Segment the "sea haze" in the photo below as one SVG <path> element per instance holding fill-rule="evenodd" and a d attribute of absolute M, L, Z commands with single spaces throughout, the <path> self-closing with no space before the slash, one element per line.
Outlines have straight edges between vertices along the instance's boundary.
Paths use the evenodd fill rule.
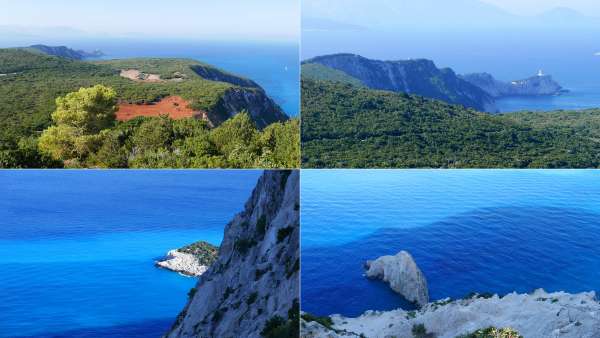
<path fill-rule="evenodd" d="M 593 290 L 600 291 L 597 282 L 600 277 L 600 190 L 599 173 L 595 171 L 561 170 L 367 170 L 322 170 L 305 170 L 302 179 L 302 310 L 320 315 L 336 313 L 354 317 L 368 310 L 413 309 L 383 282 L 364 278 L 364 261 L 406 250 L 411 253 L 427 278 L 432 300 L 463 297 L 472 292 L 489 292 L 503 294 L 514 292 L 528 292 L 538 288 L 554 291 L 580 292 Z"/>
<path fill-rule="evenodd" d="M 167 330 L 185 304 L 188 292 L 197 280 L 154 267 L 154 261 L 168 251 L 198 240 L 205 240 L 217 245 L 221 242 L 225 225 L 243 207 L 258 179 L 260 171 L 53 171 L 0 171 L 0 192 L 3 197 L 0 201 L 0 284 L 3 288 L 0 297 L 0 336 L 54 337 L 59 336 L 98 337 L 116 336 L 158 337 Z"/>
<path fill-rule="evenodd" d="M 535 75 L 540 69 L 551 76 L 569 92 L 560 96 L 503 98 L 497 101 L 497 109 L 501 112 L 524 110 L 546 111 L 562 109 L 600 108 L 600 56 L 596 55 L 600 50 L 600 44 L 597 37 L 600 33 L 599 25 L 594 28 L 563 27 L 554 29 L 525 27 L 517 28 L 502 26 L 492 26 L 487 28 L 471 29 L 415 29 L 399 28 L 369 28 L 350 30 L 303 30 L 301 58 L 305 59 L 319 55 L 344 52 L 355 53 L 370 58 L 386 60 L 395 60 L 424 58 L 433 60 L 438 67 L 449 67 L 459 74 L 478 72 L 490 73 L 499 80 L 508 81 L 523 79 Z"/>

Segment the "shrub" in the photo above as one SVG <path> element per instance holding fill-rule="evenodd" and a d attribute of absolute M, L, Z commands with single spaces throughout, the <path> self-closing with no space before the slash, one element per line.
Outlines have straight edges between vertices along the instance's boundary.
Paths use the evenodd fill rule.
<path fill-rule="evenodd" d="M 284 228 L 282 228 L 278 230 L 277 238 L 277 242 L 279 243 L 281 242 L 293 232 L 294 228 L 290 226 Z"/>
<path fill-rule="evenodd" d="M 472 333 L 464 335 L 459 336 L 456 338 L 523 338 L 516 330 L 509 328 L 503 328 L 499 329 L 494 327 L 489 327 L 484 329 L 480 329 Z"/>

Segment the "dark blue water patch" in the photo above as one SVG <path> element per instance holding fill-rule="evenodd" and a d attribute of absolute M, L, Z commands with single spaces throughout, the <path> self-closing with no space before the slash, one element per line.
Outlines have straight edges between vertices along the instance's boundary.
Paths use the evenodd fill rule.
<path fill-rule="evenodd" d="M 237 212 L 241 211 L 262 171 L 242 170 L 128 170 L 124 171 L 66 170 L 0 171 L 0 269 L 0 337 L 25 336 L 51 337 L 56 336 L 107 337 L 160 337 L 168 328 L 167 319 L 174 320 L 187 301 L 190 288 L 194 287 L 198 280 L 154 267 L 154 260 L 169 251 L 198 240 L 206 240 L 217 246 L 221 242 L 225 226 Z M 148 323 L 146 330 L 136 323 Z"/>
<path fill-rule="evenodd" d="M 95 338 L 99 337 L 112 338 L 154 338 L 159 337 L 167 331 L 173 323 L 173 319 L 164 319 L 160 318 L 133 323 L 104 327 L 87 328 L 76 330 L 63 331 L 45 334 L 24 336 L 15 336 L 15 338 Z"/>
<path fill-rule="evenodd" d="M 400 307 L 407 308 L 406 304 L 382 282 L 369 280 L 364 277 L 363 263 L 383 255 L 393 255 L 402 250 L 410 252 L 427 278 L 431 299 L 435 300 L 447 297 L 460 298 L 472 292 L 491 292 L 501 294 L 513 292 L 529 292 L 540 287 L 550 291 L 580 292 L 593 290 L 600 291 L 598 284 L 600 277 L 600 214 L 577 209 L 546 207 L 505 207 L 480 209 L 454 216 L 430 225 L 411 229 L 382 229 L 360 240 L 340 246 L 302 248 L 302 310 L 321 315 L 339 313 L 349 316 L 356 316 L 367 310 L 387 310 Z"/>
<path fill-rule="evenodd" d="M 48 171 L 44 170 L 27 171 L 0 171 L 0 193 L 7 198 L 0 199 L 0 240 L 61 238 L 106 233 L 141 231 L 145 232 L 178 229 L 195 229 L 202 228 L 220 232 L 233 214 L 241 210 L 261 171 L 235 171 L 230 175 L 224 171 L 162 170 L 120 171 L 91 170 L 83 172 L 67 170 Z"/>

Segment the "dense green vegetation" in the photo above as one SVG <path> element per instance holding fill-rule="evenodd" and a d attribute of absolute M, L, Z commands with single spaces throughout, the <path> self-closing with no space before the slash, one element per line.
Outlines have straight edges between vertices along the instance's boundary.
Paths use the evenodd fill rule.
<path fill-rule="evenodd" d="M 517 113 L 501 115 L 490 115 L 462 107 L 412 95 L 367 89 L 343 83 L 302 79 L 302 159 L 304 167 L 421 167 L 458 168 L 481 167 L 548 168 L 571 168 L 598 167 L 600 163 L 600 111 L 569 112 Z"/>
<path fill-rule="evenodd" d="M 199 241 L 178 249 L 177 251 L 194 255 L 198 260 L 201 265 L 209 266 L 216 261 L 218 254 L 218 247 L 204 241 Z"/>
<path fill-rule="evenodd" d="M 220 121 L 222 117 L 221 99 L 226 91 L 240 87 L 231 83 L 207 80 L 199 76 L 197 71 L 201 69 L 212 76 L 231 80 L 232 75 L 193 60 L 179 59 L 147 59 L 117 60 L 89 63 L 35 53 L 22 49 L 0 49 L 0 147 L 0 167 L 174 167 L 212 168 L 217 167 L 247 168 L 252 167 L 297 167 L 299 162 L 299 122 L 295 120 L 271 124 L 260 131 L 248 114 L 240 114 L 211 130 L 205 121 L 191 119 L 174 121 L 164 118 L 139 118 L 125 122 L 114 122 L 114 107 L 102 111 L 110 117 L 100 126 L 93 126 L 85 119 L 98 117 L 97 107 L 89 106 L 82 110 L 88 117 L 73 118 L 82 113 L 76 104 L 65 105 L 73 108 L 68 119 L 55 118 L 64 107 L 60 107 L 60 97 L 69 102 L 69 93 L 94 86 L 101 85 L 111 91 L 108 99 L 113 107 L 119 100 L 134 103 L 152 102 L 166 96 L 177 95 L 189 101 L 192 109 L 210 112 Z M 119 76 L 120 70 L 129 67 L 159 75 L 166 81 L 153 83 L 134 81 Z M 238 78 L 240 84 L 248 84 L 244 91 L 260 91 L 252 81 Z M 85 91 L 77 96 L 85 107 Z"/>
<path fill-rule="evenodd" d="M 302 78 L 308 79 L 319 80 L 326 80 L 336 82 L 346 83 L 351 84 L 358 86 L 363 86 L 362 82 L 358 79 L 353 77 L 342 71 L 337 70 L 323 65 L 318 63 L 304 63 L 301 67 Z"/>
<path fill-rule="evenodd" d="M 459 336 L 456 338 L 524 338 L 517 331 L 510 328 L 502 328 L 488 327 L 488 328 L 476 330 L 475 332 L 468 334 Z"/>

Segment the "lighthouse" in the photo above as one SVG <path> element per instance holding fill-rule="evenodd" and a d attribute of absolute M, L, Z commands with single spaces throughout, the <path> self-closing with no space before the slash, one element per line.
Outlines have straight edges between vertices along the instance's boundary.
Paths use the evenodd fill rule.
<path fill-rule="evenodd" d="M 543 70 L 540 69 L 537 74 L 538 77 L 540 77 L 544 76 Z"/>

